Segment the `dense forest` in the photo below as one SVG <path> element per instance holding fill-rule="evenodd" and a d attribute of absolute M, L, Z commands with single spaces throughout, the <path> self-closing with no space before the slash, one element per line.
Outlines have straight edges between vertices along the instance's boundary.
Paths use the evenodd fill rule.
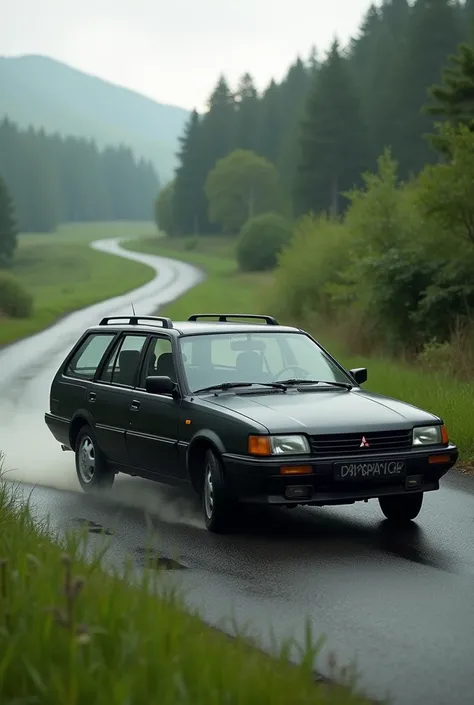
<path fill-rule="evenodd" d="M 440 159 L 425 136 L 432 131 L 436 118 L 424 108 L 429 101 L 428 89 L 441 80 L 442 70 L 461 42 L 474 37 L 474 1 L 454 2 L 450 0 L 384 0 L 380 6 L 372 5 L 363 18 L 357 36 L 344 48 L 335 41 L 325 58 L 314 51 L 309 58 L 296 60 L 281 83 L 272 82 L 260 96 L 249 74 L 245 74 L 234 91 L 222 75 L 208 101 L 208 111 L 201 116 L 193 112 L 182 138 L 176 177 L 166 192 L 171 198 L 161 204 L 169 234 L 218 232 L 221 228 L 209 215 L 209 206 L 205 190 L 207 176 L 217 161 L 236 149 L 251 150 L 275 165 L 295 216 L 310 210 L 340 212 L 345 210 L 349 201 L 341 194 L 362 183 L 361 173 L 376 169 L 377 159 L 388 146 L 399 164 L 399 175 L 403 179 L 417 173 L 428 163 Z"/>
<path fill-rule="evenodd" d="M 158 179 L 152 164 L 143 160 L 137 161 L 128 147 L 98 149 L 93 142 L 78 138 L 47 135 L 44 131 L 22 130 L 6 118 L 0 125 L 0 175 L 6 183 L 14 204 L 15 214 L 19 229 L 24 232 L 46 232 L 54 230 L 59 223 L 80 221 L 135 220 L 151 220 L 153 212 L 152 204 L 158 190 Z"/>

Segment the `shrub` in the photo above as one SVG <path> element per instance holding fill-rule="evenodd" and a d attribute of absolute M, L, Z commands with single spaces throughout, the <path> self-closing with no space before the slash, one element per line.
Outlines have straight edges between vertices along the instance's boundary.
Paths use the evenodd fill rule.
<path fill-rule="evenodd" d="M 351 261 L 350 252 L 350 240 L 348 231 L 340 222 L 324 217 L 319 218 L 313 215 L 307 215 L 298 222 L 290 243 L 280 255 L 272 293 L 272 306 L 281 316 L 303 320 L 306 316 L 315 314 L 319 317 L 332 317 L 333 310 L 352 294 L 345 282 L 346 271 Z"/>
<path fill-rule="evenodd" d="M 290 242 L 292 235 L 292 226 L 284 217 L 276 213 L 269 212 L 257 216 L 248 220 L 241 229 L 237 245 L 237 258 L 240 269 L 244 271 L 263 271 L 273 269 L 277 264 L 279 252 Z"/>
<path fill-rule="evenodd" d="M 32 314 L 33 306 L 33 299 L 30 293 L 26 291 L 14 276 L 8 272 L 0 272 L 0 314 L 8 316 L 12 318 L 27 318 Z"/>

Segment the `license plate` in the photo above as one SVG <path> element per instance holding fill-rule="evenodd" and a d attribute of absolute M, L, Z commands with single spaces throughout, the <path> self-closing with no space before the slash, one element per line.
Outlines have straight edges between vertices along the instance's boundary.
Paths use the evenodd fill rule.
<path fill-rule="evenodd" d="M 406 474 L 406 462 L 403 460 L 396 460 L 376 461 L 351 462 L 334 464 L 334 478 L 337 480 L 349 481 L 354 480 L 376 480 L 381 478 L 404 477 Z"/>

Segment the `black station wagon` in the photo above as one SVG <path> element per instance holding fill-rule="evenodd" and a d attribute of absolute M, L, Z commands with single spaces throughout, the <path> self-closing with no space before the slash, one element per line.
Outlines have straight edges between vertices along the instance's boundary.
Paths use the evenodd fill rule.
<path fill-rule="evenodd" d="M 347 371 L 317 342 L 300 328 L 281 326 L 272 316 L 195 314 L 185 322 L 172 322 L 169 318 L 131 316 L 107 318 L 85 332 L 61 366 L 52 383 L 49 413 L 44 414 L 47 426 L 65 450 L 74 450 L 78 479 L 85 492 L 110 489 L 118 472 L 171 484 L 190 484 L 201 498 L 206 527 L 213 532 L 226 532 L 238 515 L 238 503 L 257 503 L 293 507 L 299 505 L 340 505 L 377 498 L 383 513 L 390 521 L 410 521 L 419 514 L 425 492 L 439 489 L 439 479 L 457 462 L 458 448 L 449 442 L 447 430 L 439 417 L 403 402 L 363 390 L 360 385 L 368 379 L 365 367 Z"/>

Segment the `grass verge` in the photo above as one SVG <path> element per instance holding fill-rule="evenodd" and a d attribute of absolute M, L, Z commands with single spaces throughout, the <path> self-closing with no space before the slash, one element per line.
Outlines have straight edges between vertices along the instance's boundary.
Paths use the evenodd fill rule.
<path fill-rule="evenodd" d="M 191 313 L 220 310 L 232 313 L 239 312 L 260 312 L 268 307 L 267 287 L 271 280 L 271 275 L 243 274 L 238 271 L 234 253 L 234 242 L 225 238 L 212 238 L 173 240 L 155 237 L 128 243 L 124 246 L 138 251 L 179 258 L 202 267 L 208 274 L 208 279 L 166 307 L 163 313 L 177 319 L 186 319 Z M 474 468 L 474 435 L 471 413 L 474 385 L 454 380 L 442 374 L 429 373 L 383 357 L 364 358 L 349 355 L 336 344 L 327 333 L 316 330 L 309 325 L 310 332 L 317 339 L 348 368 L 362 366 L 369 367 L 369 380 L 365 387 L 372 391 L 398 398 L 441 416 L 447 425 L 453 440 L 460 449 L 460 467 L 467 470 Z M 190 242 L 194 249 L 188 250 Z"/>
<path fill-rule="evenodd" d="M 35 524 L 27 507 L 21 505 L 11 484 L 0 481 L 0 702 L 57 705 L 139 705 L 156 702 L 162 705 L 234 705 L 254 703 L 260 705 L 362 705 L 369 702 L 347 686 L 315 684 L 313 674 L 314 651 L 309 647 L 298 667 L 290 664 L 287 657 L 289 644 L 282 650 L 279 658 L 270 658 L 238 637 L 232 640 L 184 610 L 178 597 L 169 590 L 158 592 L 160 577 L 146 570 L 137 585 L 128 574 L 129 582 L 101 570 L 100 557 L 88 562 L 81 560 L 80 535 L 68 536 L 62 546 L 52 540 L 45 526 Z"/>
<path fill-rule="evenodd" d="M 45 328 L 63 315 L 134 289 L 150 280 L 154 274 L 152 269 L 143 264 L 93 250 L 88 246 L 92 241 L 109 237 L 146 236 L 151 232 L 153 226 L 146 223 L 99 223 L 61 226 L 54 234 L 29 234 L 19 236 L 19 245 L 11 271 L 23 287 L 34 296 L 34 308 L 32 316 L 24 319 L 0 318 L 0 345 L 7 344 Z"/>

